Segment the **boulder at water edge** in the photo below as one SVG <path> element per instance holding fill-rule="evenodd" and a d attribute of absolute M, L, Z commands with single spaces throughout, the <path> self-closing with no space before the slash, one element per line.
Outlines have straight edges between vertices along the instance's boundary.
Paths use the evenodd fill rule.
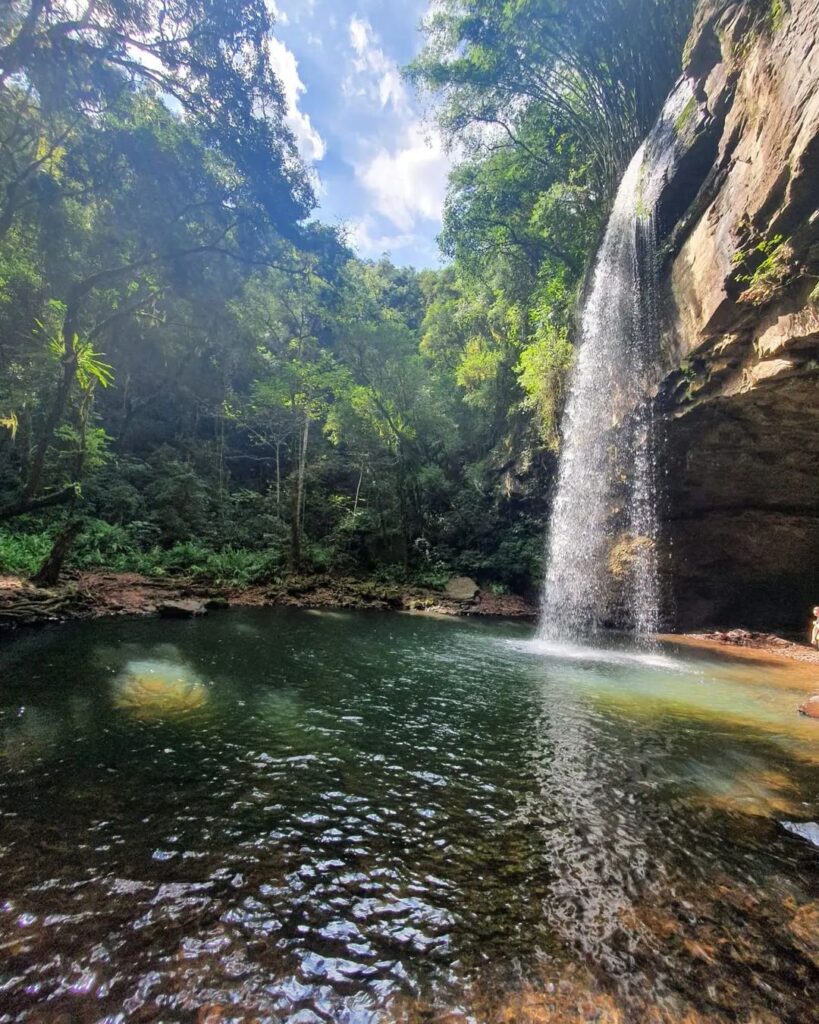
<path fill-rule="evenodd" d="M 465 602 L 470 602 L 474 601 L 479 591 L 479 586 L 474 580 L 468 577 L 463 576 L 450 578 L 445 587 L 445 592 L 448 597 L 456 601 Z"/>
<path fill-rule="evenodd" d="M 203 602 L 193 599 L 181 599 L 173 601 L 166 601 L 161 603 L 157 606 L 157 610 L 160 616 L 170 618 L 188 618 L 205 614 L 207 610 Z"/>

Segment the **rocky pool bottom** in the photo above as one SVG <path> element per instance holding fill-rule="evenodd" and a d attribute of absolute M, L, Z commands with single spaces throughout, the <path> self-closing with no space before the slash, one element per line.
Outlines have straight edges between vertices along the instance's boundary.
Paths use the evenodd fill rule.
<path fill-rule="evenodd" d="M 51 627 L 0 639 L 0 1021 L 93 1022 L 341 1021 L 552 1022 L 740 1021 L 767 1024 L 819 1020 L 819 850 L 781 825 L 819 818 L 819 723 L 796 715 L 811 666 L 789 669 L 746 651 L 742 659 L 666 643 L 654 653 L 538 644 L 529 626 L 357 612 L 245 609 L 184 621 L 114 619 Z"/>

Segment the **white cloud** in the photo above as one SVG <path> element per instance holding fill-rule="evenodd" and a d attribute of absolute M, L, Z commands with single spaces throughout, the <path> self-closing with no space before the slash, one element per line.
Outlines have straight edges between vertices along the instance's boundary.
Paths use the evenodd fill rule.
<path fill-rule="evenodd" d="M 283 26 L 289 25 L 289 18 L 286 12 L 279 8 L 275 0 L 266 0 L 266 6 L 269 13 L 276 23 Z"/>
<path fill-rule="evenodd" d="M 265 0 L 267 7 L 276 18 L 279 24 L 285 25 L 296 24 L 311 20 L 315 16 L 316 0 Z"/>
<path fill-rule="evenodd" d="M 370 23 L 366 20 L 353 15 L 350 20 L 349 27 L 350 41 L 353 48 L 360 57 L 364 54 L 370 44 L 373 33 Z"/>
<path fill-rule="evenodd" d="M 391 151 L 381 148 L 368 163 L 356 168 L 357 177 L 372 197 L 376 209 L 402 232 L 410 232 L 421 220 L 440 222 L 451 161 L 437 133 L 427 133 L 421 121 L 410 122 L 401 145 Z"/>
<path fill-rule="evenodd" d="M 309 163 L 320 161 L 326 153 L 326 143 L 313 125 L 309 116 L 299 109 L 300 96 L 307 90 L 298 73 L 298 63 L 293 53 L 278 39 L 271 37 L 268 41 L 271 59 L 275 71 L 282 84 L 287 109 L 286 120 L 295 137 L 302 158 Z"/>
<path fill-rule="evenodd" d="M 353 14 L 348 25 L 350 44 L 355 55 L 352 62 L 353 73 L 344 80 L 343 89 L 347 95 L 365 96 L 379 103 L 382 109 L 390 105 L 397 111 L 407 110 L 409 106 L 407 95 L 397 64 L 385 54 L 369 21 Z"/>
<path fill-rule="evenodd" d="M 358 253 L 365 257 L 377 257 L 384 253 L 413 247 L 421 241 L 417 235 L 412 233 L 386 233 L 380 230 L 374 218 L 366 214 L 361 220 L 351 222 L 348 226 L 348 234 L 349 242 Z"/>

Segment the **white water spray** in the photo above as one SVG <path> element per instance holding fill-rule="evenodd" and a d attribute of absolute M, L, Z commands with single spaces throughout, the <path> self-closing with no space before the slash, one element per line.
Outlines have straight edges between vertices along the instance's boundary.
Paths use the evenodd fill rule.
<path fill-rule="evenodd" d="M 678 152 L 676 122 L 693 96 L 691 83 L 684 79 L 669 98 L 654 129 L 634 156 L 623 176 L 596 262 L 591 288 L 582 315 L 581 336 L 563 423 L 563 441 L 555 501 L 551 522 L 540 628 L 540 638 L 578 638 L 593 632 L 614 617 L 629 624 L 640 635 L 658 632 L 660 602 L 657 559 L 658 523 L 654 426 L 649 393 L 658 361 L 659 324 L 657 286 L 656 203 Z M 615 581 L 610 563 L 616 539 L 626 571 Z"/>

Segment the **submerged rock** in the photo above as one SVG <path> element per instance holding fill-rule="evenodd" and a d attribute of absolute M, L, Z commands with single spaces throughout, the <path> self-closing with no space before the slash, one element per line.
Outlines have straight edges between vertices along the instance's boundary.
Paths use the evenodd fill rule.
<path fill-rule="evenodd" d="M 819 825 L 815 822 L 800 822 L 782 821 L 782 826 L 785 830 L 798 837 L 804 839 L 819 849 Z"/>
<path fill-rule="evenodd" d="M 810 696 L 798 709 L 800 714 L 810 718 L 819 719 L 819 693 Z"/>
<path fill-rule="evenodd" d="M 137 717 L 144 720 L 158 719 L 181 715 L 201 707 L 207 702 L 209 694 L 206 687 L 196 674 L 185 665 L 173 661 L 149 659 L 130 661 L 114 681 L 114 703 L 116 707 L 130 712 Z"/>
<path fill-rule="evenodd" d="M 452 578 L 445 584 L 445 592 L 448 597 L 457 601 L 469 602 L 474 601 L 479 591 L 479 586 L 474 580 L 468 577 L 462 576 Z"/>
<path fill-rule="evenodd" d="M 157 607 L 157 611 L 160 616 L 170 618 L 188 618 L 206 614 L 207 609 L 206 604 L 201 601 L 193 599 L 181 599 L 177 600 L 160 602 Z"/>
<path fill-rule="evenodd" d="M 789 929 L 799 947 L 806 953 L 815 965 L 819 968 L 819 902 L 811 902 L 798 907 L 790 924 Z"/>

